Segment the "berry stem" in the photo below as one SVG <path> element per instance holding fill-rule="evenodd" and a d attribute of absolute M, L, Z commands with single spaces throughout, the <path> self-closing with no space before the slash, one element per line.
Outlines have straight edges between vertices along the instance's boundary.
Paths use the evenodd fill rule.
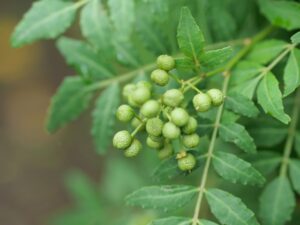
<path fill-rule="evenodd" d="M 297 126 L 299 120 L 300 108 L 299 101 L 300 103 L 300 90 L 299 88 L 297 92 L 295 98 L 294 105 L 291 118 L 292 118 L 288 131 L 288 137 L 285 144 L 283 158 L 282 157 L 282 162 L 280 170 L 280 176 L 286 176 L 287 172 L 288 165 L 290 156 L 292 151 L 293 144 L 296 132 Z"/>
<path fill-rule="evenodd" d="M 139 126 L 135 128 L 135 129 L 131 134 L 132 137 L 134 137 L 140 130 L 145 124 L 145 122 L 144 122 L 140 124 L 139 125 Z"/>
<path fill-rule="evenodd" d="M 211 163 L 215 146 L 215 144 L 218 134 L 219 129 L 221 122 L 222 117 L 224 108 L 224 103 L 219 108 L 217 114 L 212 135 L 209 146 L 206 160 L 199 187 L 199 192 L 197 201 L 193 216 L 192 225 L 197 225 L 200 212 L 203 198 L 208 177 L 209 170 Z M 259 33 L 240 50 L 225 66 L 222 70 L 215 72 L 218 73 L 222 72 L 225 77 L 223 84 L 222 91 L 225 96 L 228 89 L 230 78 L 230 72 L 235 65 L 247 54 L 254 44 L 263 39 L 273 30 L 271 26 L 263 30 Z"/>

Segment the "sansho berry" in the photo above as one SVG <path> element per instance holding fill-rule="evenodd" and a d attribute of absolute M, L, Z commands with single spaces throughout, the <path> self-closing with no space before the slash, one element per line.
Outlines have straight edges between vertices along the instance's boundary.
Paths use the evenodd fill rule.
<path fill-rule="evenodd" d="M 188 153 L 185 157 L 178 159 L 178 166 L 180 170 L 185 171 L 190 171 L 194 168 L 196 164 L 196 160 L 194 156 L 192 154 Z"/>
<path fill-rule="evenodd" d="M 132 138 L 130 133 L 128 131 L 124 130 L 117 132 L 113 138 L 113 146 L 119 149 L 124 149 L 130 146 L 131 142 L 132 142 Z"/>
<path fill-rule="evenodd" d="M 178 138 L 180 134 L 180 130 L 175 124 L 171 122 L 168 122 L 164 124 L 162 132 L 164 137 L 168 139 L 174 139 Z"/>
<path fill-rule="evenodd" d="M 156 84 L 160 86 L 165 86 L 169 81 L 169 76 L 167 72 L 163 70 L 159 69 L 154 70 L 151 74 L 151 80 Z"/>
<path fill-rule="evenodd" d="M 157 64 L 158 68 L 159 68 L 166 71 L 172 70 L 175 66 L 175 62 L 174 58 L 168 55 L 160 55 L 157 59 Z"/>
<path fill-rule="evenodd" d="M 204 93 L 198 93 L 198 94 L 194 96 L 193 101 L 194 108 L 199 112 L 203 112 L 208 111 L 211 107 L 212 102 L 210 97 L 208 97 L 210 96 Z"/>
<path fill-rule="evenodd" d="M 141 150 L 142 149 L 142 145 L 139 140 L 135 139 L 134 139 L 129 147 L 125 149 L 124 154 L 127 157 L 133 157 L 137 155 Z"/>
<path fill-rule="evenodd" d="M 175 107 L 181 104 L 184 98 L 184 96 L 182 92 L 180 90 L 176 89 L 171 89 L 167 91 L 163 94 L 163 103 L 168 106 Z"/>
<path fill-rule="evenodd" d="M 117 110 L 116 115 L 118 119 L 119 120 L 123 122 L 127 122 L 131 120 L 134 116 L 134 112 L 132 108 L 128 105 L 124 104 L 125 105 L 121 105 Z"/>
<path fill-rule="evenodd" d="M 200 142 L 200 138 L 198 134 L 194 133 L 194 134 L 185 135 L 182 137 L 182 141 L 183 145 L 187 148 L 192 148 L 196 147 L 199 143 Z"/>
<path fill-rule="evenodd" d="M 159 113 L 161 109 L 161 106 L 159 102 L 155 100 L 150 100 L 148 101 L 142 105 L 141 110 L 140 109 L 141 114 L 147 118 L 151 118 L 157 116 Z"/>
<path fill-rule="evenodd" d="M 224 101 L 224 96 L 221 90 L 217 89 L 211 89 L 207 91 L 207 95 L 209 95 L 211 99 L 213 106 L 220 106 Z"/>
<path fill-rule="evenodd" d="M 180 127 L 186 125 L 189 120 L 189 116 L 185 109 L 181 108 L 175 108 L 171 113 L 171 119 L 172 121 L 175 125 Z"/>

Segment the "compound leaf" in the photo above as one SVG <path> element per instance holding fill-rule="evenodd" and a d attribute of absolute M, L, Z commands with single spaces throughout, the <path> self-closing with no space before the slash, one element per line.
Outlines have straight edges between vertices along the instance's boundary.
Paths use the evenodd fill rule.
<path fill-rule="evenodd" d="M 140 206 L 144 208 L 150 208 L 164 210 L 164 211 L 173 210 L 179 208 L 188 203 L 195 197 L 197 192 L 198 192 L 198 188 L 193 186 L 181 185 L 171 185 L 169 186 L 155 186 L 145 187 L 138 190 L 134 192 L 126 197 L 126 201 L 129 205 L 136 206 Z"/>
<path fill-rule="evenodd" d="M 286 223 L 290 219 L 295 206 L 295 197 L 293 193 L 292 189 L 288 180 L 286 177 L 278 177 L 268 184 L 264 190 L 260 198 L 260 216 L 262 220 L 264 225 L 282 225 Z"/>
<path fill-rule="evenodd" d="M 244 116 L 251 117 L 255 117 L 259 114 L 259 110 L 258 109 L 255 105 L 253 101 L 252 101 L 248 98 L 240 94 L 236 93 L 231 93 L 226 97 L 225 106 L 226 108 L 231 110 L 234 112 Z"/>
<path fill-rule="evenodd" d="M 287 96 L 293 92 L 294 92 L 296 88 L 300 85 L 300 64 L 299 66 L 300 58 L 300 50 L 296 49 L 293 49 L 291 52 L 284 70 L 284 96 Z"/>
<path fill-rule="evenodd" d="M 227 192 L 217 189 L 208 189 L 205 193 L 207 200 L 212 212 L 216 217 L 222 224 L 239 225 L 260 225 L 257 221 L 253 212 L 249 209 L 246 206 L 240 199 Z"/>
<path fill-rule="evenodd" d="M 45 1 L 38 1 L 34 2 L 30 10 L 26 13 L 21 21 L 17 26 L 12 36 L 11 42 L 14 47 L 20 47 L 26 44 L 28 44 L 40 39 L 51 39 L 55 38 L 62 33 L 71 25 L 75 18 L 76 10 L 83 4 L 82 1 L 77 3 L 73 3 L 59 0 L 53 0 L 49 1 L 43 0 Z"/>
<path fill-rule="evenodd" d="M 101 154 L 105 153 L 108 147 L 111 142 L 111 138 L 113 131 L 113 127 L 115 120 L 115 113 L 120 102 L 120 88 L 117 83 L 113 83 L 100 95 L 96 102 L 95 108 L 93 112 L 93 120 L 92 133 L 96 147 L 98 153 Z"/>
<path fill-rule="evenodd" d="M 261 185 L 265 182 L 265 178 L 249 163 L 239 158 L 233 154 L 221 152 L 216 152 L 213 157 L 213 164 L 214 168 L 219 175 L 225 179 L 230 181 L 234 183 L 240 183 L 246 185 L 248 184 L 253 185 Z"/>
<path fill-rule="evenodd" d="M 80 77 L 66 77 L 63 82 L 58 89 L 56 93 L 52 98 L 48 114 L 47 129 L 51 134 L 67 123 L 77 118 L 89 105 L 92 95 L 91 93 L 86 91 L 86 87 L 89 85 Z"/>
<path fill-rule="evenodd" d="M 287 114 L 285 114 L 283 105 L 282 100 L 282 94 L 279 88 L 279 85 L 276 77 L 270 72 L 265 75 L 263 79 L 260 83 L 258 87 L 257 94 L 258 102 L 262 107 L 266 113 L 270 114 L 272 116 L 285 124 L 289 124 L 290 118 Z"/>
<path fill-rule="evenodd" d="M 300 178 L 299 180 L 300 176 L 300 160 L 291 160 L 289 164 L 289 172 L 291 180 L 292 183 L 294 188 L 297 192 L 299 195 L 300 193 Z"/>

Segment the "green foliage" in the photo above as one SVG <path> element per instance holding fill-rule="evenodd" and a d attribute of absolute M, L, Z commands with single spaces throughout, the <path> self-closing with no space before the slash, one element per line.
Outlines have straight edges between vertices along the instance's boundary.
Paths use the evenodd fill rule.
<path fill-rule="evenodd" d="M 300 179 L 299 181 L 300 173 L 300 160 L 291 160 L 290 164 L 289 165 L 289 169 L 291 181 L 295 190 L 299 195 L 300 192 Z"/>
<path fill-rule="evenodd" d="M 175 217 L 168 217 L 170 218 L 166 218 L 153 221 L 150 225 L 187 225 L 191 224 L 192 220 L 191 218 Z M 216 225 L 216 223 L 210 221 L 204 220 L 199 220 L 198 223 L 200 225 Z"/>
<path fill-rule="evenodd" d="M 291 51 L 290 55 L 284 70 L 284 81 L 285 85 L 284 90 L 284 96 L 286 96 L 294 92 L 297 87 L 300 86 L 300 64 L 299 66 L 300 58 L 300 51 L 297 49 L 295 49 Z"/>

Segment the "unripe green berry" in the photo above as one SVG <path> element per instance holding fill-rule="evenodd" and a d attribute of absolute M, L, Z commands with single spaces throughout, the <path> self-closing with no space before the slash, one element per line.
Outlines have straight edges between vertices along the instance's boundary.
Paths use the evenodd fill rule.
<path fill-rule="evenodd" d="M 133 157 L 137 155 L 141 150 L 142 149 L 142 145 L 139 140 L 135 139 L 134 139 L 129 147 L 125 149 L 124 154 L 127 157 Z"/>
<path fill-rule="evenodd" d="M 159 159 L 163 159 L 161 160 L 168 158 L 173 155 L 173 149 L 171 145 L 165 145 L 164 148 L 163 148 L 158 151 L 158 155 Z"/>
<path fill-rule="evenodd" d="M 149 136 L 153 141 L 158 142 L 164 143 L 164 137 L 162 136 L 154 136 L 149 134 Z"/>
<path fill-rule="evenodd" d="M 150 82 L 146 81 L 140 81 L 135 85 L 138 87 L 147 87 L 145 88 L 149 89 L 150 93 L 152 90 L 152 84 Z"/>
<path fill-rule="evenodd" d="M 124 86 L 123 89 L 122 94 L 125 99 L 127 99 L 130 94 L 136 89 L 136 86 L 133 84 L 128 84 Z"/>
<path fill-rule="evenodd" d="M 130 133 L 126 130 L 123 130 L 118 132 L 114 135 L 113 140 L 113 146 L 116 148 L 121 149 L 125 149 L 130 146 L 131 142 L 132 142 L 132 138 Z"/>
<path fill-rule="evenodd" d="M 143 105 L 140 110 L 141 114 L 147 118 L 151 118 L 157 116 L 159 114 L 161 107 L 160 103 L 158 101 L 154 100 L 150 100 L 143 104 Z"/>
<path fill-rule="evenodd" d="M 193 104 L 195 109 L 199 112 L 203 112 L 208 111 L 211 107 L 212 102 L 210 97 L 208 97 L 210 96 L 204 93 L 200 93 L 196 95 L 195 95 L 193 99 Z"/>
<path fill-rule="evenodd" d="M 182 137 L 182 141 L 183 145 L 187 148 L 192 148 L 196 147 L 199 143 L 200 142 L 200 138 L 198 134 L 194 133 L 195 134 L 185 135 Z"/>
<path fill-rule="evenodd" d="M 178 166 L 180 170 L 185 171 L 190 171 L 194 168 L 196 164 L 196 160 L 194 156 L 192 154 L 188 153 L 185 157 L 178 159 Z"/>
<path fill-rule="evenodd" d="M 159 142 L 155 141 L 150 137 L 147 137 L 146 142 L 149 147 L 155 149 L 161 149 L 159 148 L 163 147 L 163 142 Z"/>
<path fill-rule="evenodd" d="M 163 94 L 163 103 L 168 106 L 175 107 L 177 106 L 183 101 L 184 97 L 183 93 L 177 89 L 171 89 L 167 91 Z"/>
<path fill-rule="evenodd" d="M 217 89 L 211 89 L 207 91 L 207 95 L 209 95 L 211 99 L 213 106 L 220 106 L 224 101 L 224 96 L 221 90 Z"/>
<path fill-rule="evenodd" d="M 186 125 L 189 119 L 189 116 L 185 109 L 181 108 L 175 108 L 171 113 L 171 119 L 172 121 L 175 125 L 180 127 Z"/>
<path fill-rule="evenodd" d="M 157 64 L 158 68 L 159 68 L 166 71 L 172 70 L 175 66 L 175 62 L 174 58 L 168 55 L 160 55 L 157 59 Z"/>
<path fill-rule="evenodd" d="M 146 130 L 148 133 L 149 134 L 155 136 L 160 136 L 162 133 L 163 124 L 162 120 L 161 120 L 158 118 L 151 118 L 150 120 L 149 118 L 146 124 Z"/>
<path fill-rule="evenodd" d="M 122 105 L 117 109 L 116 115 L 118 119 L 119 120 L 123 122 L 127 122 L 131 120 L 134 116 L 134 112 L 132 108 L 128 105 L 124 105 L 126 104 Z"/>
<path fill-rule="evenodd" d="M 128 99 L 128 104 L 133 107 L 139 107 L 140 105 L 135 102 L 133 98 L 132 93 L 128 96 L 127 101 Z"/>
<path fill-rule="evenodd" d="M 131 96 L 133 101 L 137 104 L 141 105 L 147 101 L 151 98 L 151 94 L 150 90 L 146 87 L 140 87 L 136 88 L 132 93 Z"/>
<path fill-rule="evenodd" d="M 169 76 L 167 72 L 163 70 L 159 69 L 154 70 L 151 74 L 151 80 L 156 84 L 160 86 L 165 86 L 169 81 Z"/>
<path fill-rule="evenodd" d="M 190 134 L 194 133 L 197 129 L 198 125 L 198 123 L 196 119 L 190 116 L 188 121 L 186 125 L 182 128 L 182 131 L 186 134 Z"/>
<path fill-rule="evenodd" d="M 180 130 L 175 124 L 171 122 L 168 122 L 164 124 L 162 132 L 164 137 L 168 139 L 174 139 L 178 138 L 180 134 Z"/>

